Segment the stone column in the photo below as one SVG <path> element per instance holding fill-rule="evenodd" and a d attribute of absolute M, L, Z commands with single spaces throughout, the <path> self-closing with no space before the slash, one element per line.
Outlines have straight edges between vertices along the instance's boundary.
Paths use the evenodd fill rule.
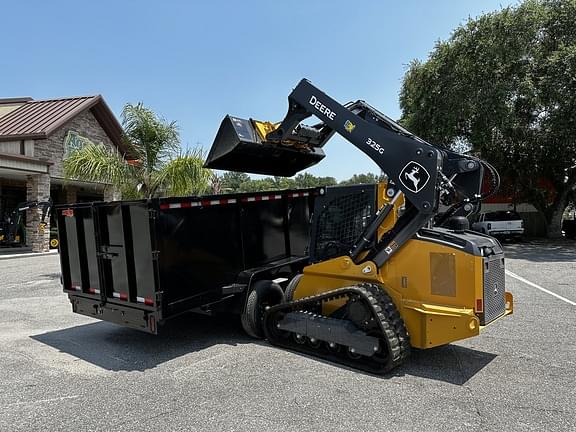
<path fill-rule="evenodd" d="M 42 208 L 32 208 L 27 211 L 26 218 L 26 244 L 31 247 L 33 252 L 41 252 L 49 250 L 50 225 L 49 217 L 45 219 L 45 225 L 41 223 Z M 27 181 L 26 185 L 28 201 L 48 201 L 50 197 L 50 176 L 46 174 L 35 175 L 27 176 Z"/>

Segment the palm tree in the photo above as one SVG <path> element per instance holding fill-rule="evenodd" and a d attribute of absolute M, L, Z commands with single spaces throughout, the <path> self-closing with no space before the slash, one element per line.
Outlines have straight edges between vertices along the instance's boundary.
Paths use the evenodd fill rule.
<path fill-rule="evenodd" d="M 63 162 L 63 170 L 66 178 L 100 182 L 110 184 L 123 194 L 123 198 L 149 198 L 162 195 L 177 195 L 200 194 L 209 190 L 212 173 L 203 167 L 204 159 L 202 151 L 198 149 L 183 151 L 180 145 L 178 128 L 175 122 L 168 122 L 160 118 L 152 111 L 141 104 L 126 104 L 121 115 L 127 150 L 123 156 L 115 147 L 111 148 L 103 144 L 84 139 L 81 147 L 72 151 Z"/>

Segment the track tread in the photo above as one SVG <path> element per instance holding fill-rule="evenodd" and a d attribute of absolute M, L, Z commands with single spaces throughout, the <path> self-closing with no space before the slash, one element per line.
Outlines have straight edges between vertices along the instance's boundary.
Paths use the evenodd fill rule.
<path fill-rule="evenodd" d="M 398 366 L 409 356 L 410 352 L 409 334 L 397 309 L 391 298 L 380 285 L 369 283 L 362 283 L 355 286 L 340 288 L 334 290 L 288 302 L 272 307 L 266 314 L 264 322 L 264 331 L 269 342 L 275 345 L 312 355 L 374 373 L 385 373 Z M 386 341 L 388 356 L 387 361 L 376 366 L 367 362 L 354 362 L 348 359 L 337 358 L 333 355 L 319 355 L 324 353 L 322 352 L 284 341 L 278 336 L 274 326 L 274 314 L 281 311 L 295 311 L 317 306 L 324 302 L 352 295 L 360 296 L 367 304 L 371 306 L 373 315 L 378 321 L 382 338 Z"/>
<path fill-rule="evenodd" d="M 373 292 L 374 297 L 379 299 L 379 303 L 384 305 L 387 317 L 386 318 L 388 322 L 391 326 L 399 342 L 400 358 L 401 361 L 409 357 L 411 349 L 410 340 L 408 332 L 398 310 L 390 297 L 379 285 L 366 283 L 367 284 L 360 284 Z"/>

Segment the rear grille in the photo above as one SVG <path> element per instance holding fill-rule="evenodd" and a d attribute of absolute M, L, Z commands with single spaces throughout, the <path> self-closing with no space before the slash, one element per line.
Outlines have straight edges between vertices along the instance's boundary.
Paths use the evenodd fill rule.
<path fill-rule="evenodd" d="M 480 315 L 480 324 L 485 325 L 497 318 L 501 316 L 505 313 L 505 276 L 504 259 L 503 254 L 498 254 L 490 257 L 484 258 L 484 287 L 483 291 L 484 297 L 484 313 Z"/>

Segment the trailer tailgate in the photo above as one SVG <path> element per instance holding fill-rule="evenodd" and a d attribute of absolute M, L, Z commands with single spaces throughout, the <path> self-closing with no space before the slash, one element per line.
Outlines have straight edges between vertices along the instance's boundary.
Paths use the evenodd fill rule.
<path fill-rule="evenodd" d="M 156 211 L 145 200 L 134 202 L 120 202 L 77 204 L 57 208 L 63 288 L 68 293 L 75 312 L 114 322 L 154 333 L 158 332 L 156 323 L 162 319 L 161 306 L 161 294 L 158 290 L 158 270 L 154 219 Z"/>

